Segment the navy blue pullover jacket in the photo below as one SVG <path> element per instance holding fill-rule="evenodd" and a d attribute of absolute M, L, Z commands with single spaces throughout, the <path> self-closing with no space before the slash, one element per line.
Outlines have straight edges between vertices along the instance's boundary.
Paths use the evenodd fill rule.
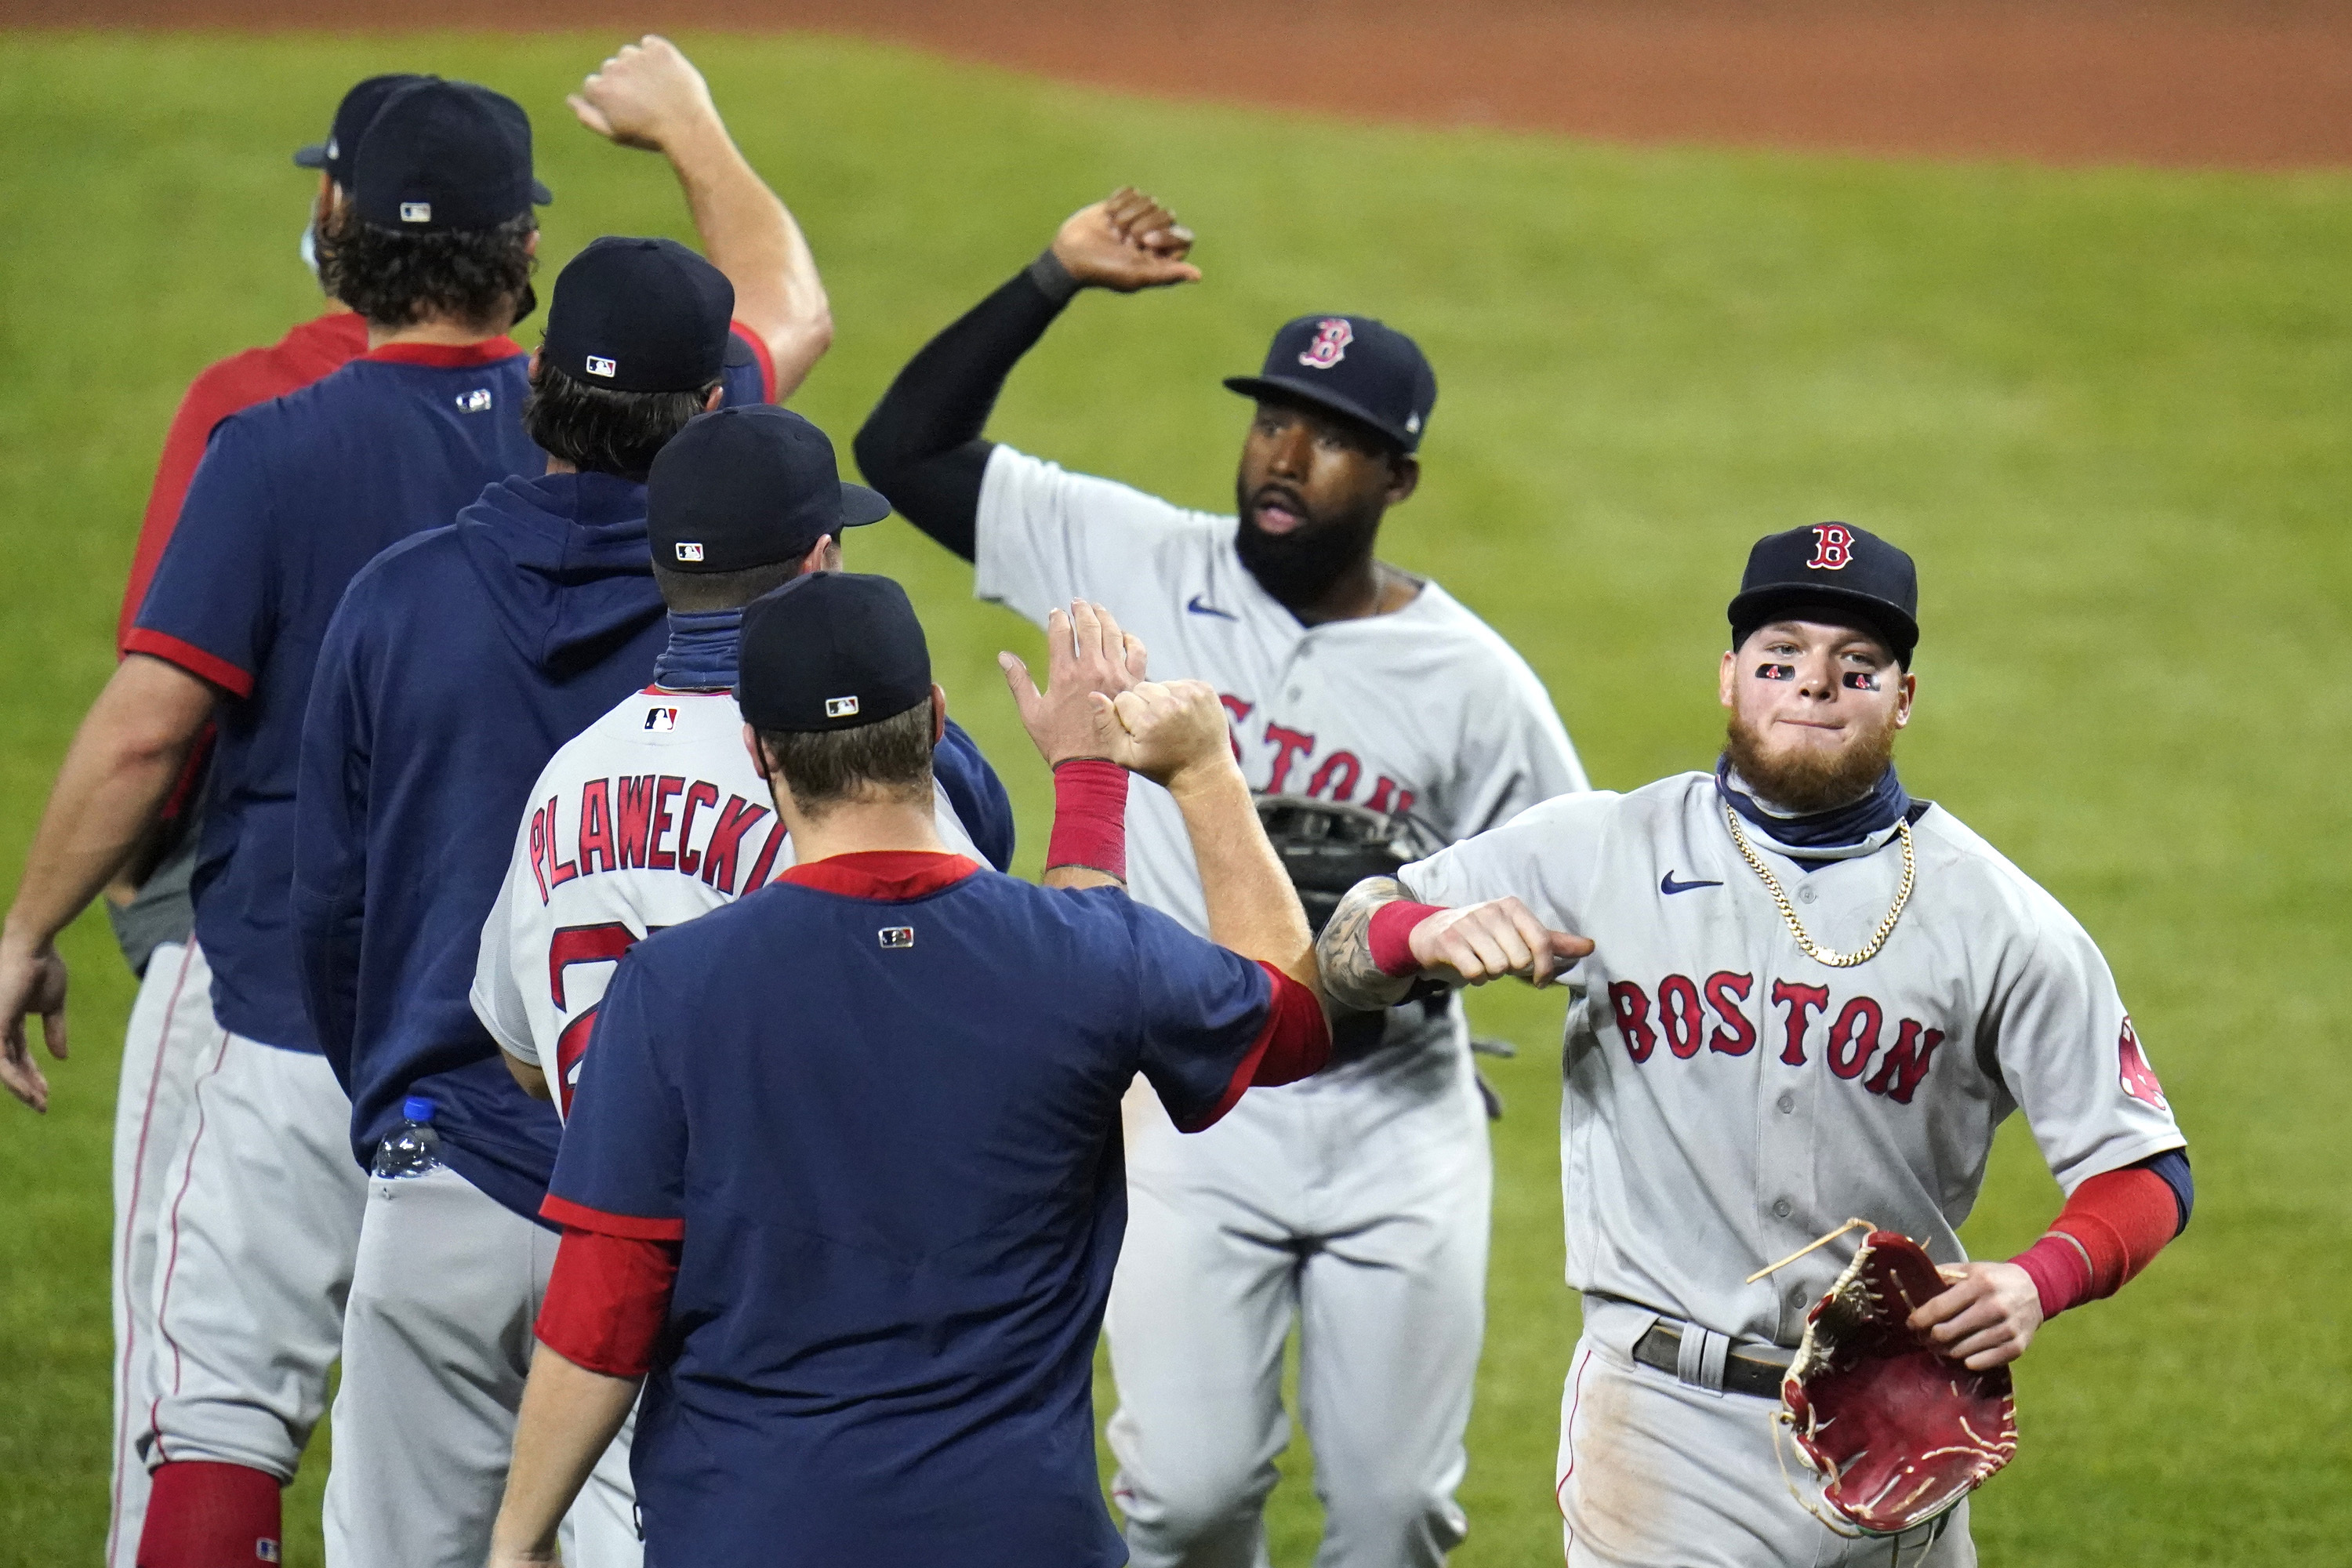
<path fill-rule="evenodd" d="M 664 606 L 651 577 L 643 487 L 608 475 L 513 478 L 489 487 L 453 526 L 419 534 L 387 550 L 355 576 L 327 632 L 311 689 L 298 777 L 292 911 L 307 1008 L 322 1049 L 352 1100 L 352 1152 L 365 1166 L 412 1093 L 435 1099 L 445 1162 L 503 1205 L 537 1221 L 561 1134 L 555 1111 L 520 1091 L 468 1002 L 481 927 L 495 902 L 533 783 L 557 749 L 646 683 L 667 638 Z M 1001 870 L 1014 851 L 1012 810 L 1002 784 L 969 736 L 951 721 L 934 762 L 942 786 L 978 848 Z"/>
<path fill-rule="evenodd" d="M 482 923 L 496 899 L 531 785 L 553 752 L 647 680 L 666 639 L 665 607 L 651 575 L 643 486 L 593 473 L 511 478 L 492 485 L 449 526 L 421 533 L 382 552 L 353 579 L 327 631 L 312 683 L 297 785 L 292 914 L 307 1006 L 321 1048 L 352 1099 L 352 1152 L 365 1165 L 410 1093 L 434 1098 L 445 1163 L 507 1207 L 534 1218 L 560 1137 L 556 1113 L 519 1089 L 467 1002 Z"/>

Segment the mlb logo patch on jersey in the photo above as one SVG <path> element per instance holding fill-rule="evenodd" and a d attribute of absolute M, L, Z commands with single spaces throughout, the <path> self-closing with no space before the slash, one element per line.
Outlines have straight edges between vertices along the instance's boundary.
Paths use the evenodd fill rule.
<path fill-rule="evenodd" d="M 458 395 L 455 400 L 461 412 L 478 413 L 489 411 L 493 406 L 493 393 L 488 388 L 477 388 Z"/>
<path fill-rule="evenodd" d="M 910 926 L 893 926 L 880 929 L 877 933 L 880 946 L 885 949 L 908 949 L 914 945 L 914 929 Z"/>
<path fill-rule="evenodd" d="M 854 695 L 828 698 L 825 702 L 825 713 L 828 718 L 839 718 L 856 715 L 859 710 L 859 698 Z"/>
<path fill-rule="evenodd" d="M 432 209 L 430 202 L 402 202 L 399 207 L 399 214 L 402 223 L 429 223 L 432 218 Z"/>
<path fill-rule="evenodd" d="M 616 361 L 611 358 L 591 355 L 584 358 L 584 367 L 589 374 L 611 379 L 616 374 Z"/>
<path fill-rule="evenodd" d="M 699 542 L 679 542 L 675 544 L 675 553 L 677 560 L 685 562 L 701 562 L 704 558 L 704 548 Z"/>
<path fill-rule="evenodd" d="M 678 710 L 676 707 L 654 707 L 647 710 L 644 725 L 645 730 L 656 732 L 675 731 Z"/>

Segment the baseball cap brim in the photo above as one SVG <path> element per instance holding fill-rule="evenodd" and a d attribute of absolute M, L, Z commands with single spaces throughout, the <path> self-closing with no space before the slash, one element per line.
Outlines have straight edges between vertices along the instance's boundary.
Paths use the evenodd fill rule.
<path fill-rule="evenodd" d="M 1916 621 L 1898 606 L 1874 595 L 1825 585 L 1777 584 L 1736 595 L 1727 609 L 1731 626 L 1759 627 L 1770 623 L 1780 611 L 1815 606 L 1846 611 L 1890 642 L 1891 649 L 1906 664 L 1919 639 Z"/>
<path fill-rule="evenodd" d="M 1353 400 L 1332 393 L 1327 386 L 1313 383 L 1255 376 L 1226 377 L 1222 384 L 1228 389 L 1250 398 L 1307 402 L 1347 415 L 1409 451 L 1415 446 L 1414 438 L 1400 427 L 1378 416 Z"/>
<path fill-rule="evenodd" d="M 891 514 L 892 509 L 887 500 L 876 490 L 849 481 L 841 481 L 841 525 L 845 527 L 867 525 L 881 521 Z"/>

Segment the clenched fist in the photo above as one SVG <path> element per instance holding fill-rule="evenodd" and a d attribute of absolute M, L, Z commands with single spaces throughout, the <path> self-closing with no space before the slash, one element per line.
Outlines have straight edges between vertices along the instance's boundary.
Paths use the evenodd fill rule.
<path fill-rule="evenodd" d="M 721 122 L 702 75 L 671 42 L 650 33 L 638 44 L 626 45 L 585 79 L 580 91 L 566 99 L 582 125 L 622 145 L 655 152 L 667 151 L 677 137 L 690 131 L 707 129 Z"/>
<path fill-rule="evenodd" d="M 1151 195 L 1123 186 L 1108 198 L 1080 210 L 1064 223 L 1052 244 L 1053 254 L 1079 287 L 1100 287 L 1122 293 L 1200 280 L 1201 270 L 1185 260 L 1195 237 Z"/>

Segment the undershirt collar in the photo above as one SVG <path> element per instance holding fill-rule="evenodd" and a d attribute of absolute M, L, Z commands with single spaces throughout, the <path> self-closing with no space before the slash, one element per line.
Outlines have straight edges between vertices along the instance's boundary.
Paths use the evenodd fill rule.
<path fill-rule="evenodd" d="M 654 668 L 654 684 L 672 690 L 731 690 L 738 681 L 741 609 L 706 612 L 668 612 L 669 640 Z"/>
<path fill-rule="evenodd" d="M 1869 794 L 1849 805 L 1813 814 L 1789 814 L 1769 810 L 1731 767 L 1727 755 L 1719 758 L 1714 777 L 1718 795 L 1768 847 L 1810 869 L 1820 864 L 1873 854 L 1893 837 L 1897 824 L 1912 813 L 1913 804 L 1891 763 Z"/>
<path fill-rule="evenodd" d="M 924 898 L 953 885 L 982 869 L 976 862 L 958 854 L 911 850 L 881 850 L 847 853 L 794 866 L 775 876 L 773 882 L 784 882 L 853 898 L 880 901 L 907 901 Z"/>

